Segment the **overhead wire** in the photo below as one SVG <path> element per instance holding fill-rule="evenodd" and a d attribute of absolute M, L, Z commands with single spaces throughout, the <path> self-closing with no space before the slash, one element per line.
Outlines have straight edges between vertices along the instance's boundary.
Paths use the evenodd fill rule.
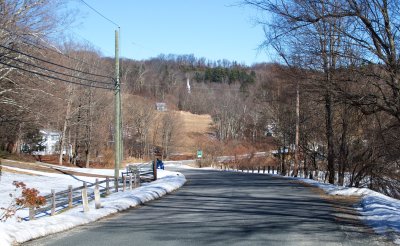
<path fill-rule="evenodd" d="M 69 32 L 75 36 L 77 36 L 84 41 L 89 44 L 96 48 L 102 52 L 104 52 L 106 57 L 109 56 L 109 57 L 113 57 L 115 55 L 114 52 L 115 51 L 109 51 L 111 50 L 104 48 L 106 47 L 99 47 L 98 45 L 94 44 L 93 43 L 93 42 L 89 40 L 80 34 L 70 28 L 67 28 Z"/>
<path fill-rule="evenodd" d="M 87 65 L 88 66 L 96 69 L 97 70 L 102 70 L 103 68 L 89 63 L 80 59 L 73 57 L 70 56 L 54 48 L 51 48 L 40 43 L 34 44 L 32 40 L 19 34 L 17 34 L 3 27 L 0 27 L 0 29 L 6 31 L 11 34 L 19 37 L 20 38 L 25 40 L 25 43 L 24 41 L 20 41 L 23 43 L 34 47 L 43 50 L 45 49 L 52 52 L 63 56 L 72 60 L 74 60 L 82 63 Z M 106 77 L 108 76 L 104 75 L 102 76 L 106 76 Z"/>
<path fill-rule="evenodd" d="M 44 45 L 38 44 L 34 44 L 29 42 L 23 42 L 23 43 L 34 47 L 39 49 L 51 51 L 52 52 L 60 55 L 67 58 L 81 63 L 93 68 L 97 70 L 100 70 L 105 69 L 99 66 L 94 65 L 80 59 L 73 57 L 70 56 L 62 52 L 55 49 L 53 49 Z M 105 75 L 104 75 L 102 76 L 107 76 Z M 40 46 L 42 47 L 39 47 Z"/>
<path fill-rule="evenodd" d="M 108 18 L 98 11 L 93 7 L 91 6 L 83 0 L 81 0 L 82 4 L 83 2 L 84 4 L 95 12 L 106 20 L 118 27 L 120 27 L 119 25 L 110 19 Z"/>
<path fill-rule="evenodd" d="M 18 50 L 5 46 L 0 44 L 0 47 L 23 55 L 27 57 L 41 61 L 49 64 L 73 71 L 78 72 L 89 75 L 106 78 L 111 79 L 113 77 L 101 75 L 83 71 L 76 69 L 72 68 L 59 64 L 49 61 L 36 57 L 32 55 L 27 54 Z"/>
<path fill-rule="evenodd" d="M 100 81 L 97 81 L 80 77 L 73 75 L 68 74 L 56 71 L 33 64 L 28 62 L 22 61 L 18 59 L 13 57 L 9 57 L 5 55 L 2 56 L 2 58 L 6 58 L 7 59 L 16 61 L 23 64 L 37 68 L 43 70 L 61 75 L 87 81 L 95 83 L 110 85 L 114 84 L 112 83 Z"/>
<path fill-rule="evenodd" d="M 54 76 L 48 75 L 34 71 L 29 70 L 18 66 L 6 63 L 5 63 L 0 60 L 0 64 L 13 68 L 20 70 L 37 75 L 53 79 L 68 83 L 89 87 L 102 89 L 113 90 L 115 89 L 111 88 L 95 85 L 90 85 L 72 81 L 60 78 Z"/>

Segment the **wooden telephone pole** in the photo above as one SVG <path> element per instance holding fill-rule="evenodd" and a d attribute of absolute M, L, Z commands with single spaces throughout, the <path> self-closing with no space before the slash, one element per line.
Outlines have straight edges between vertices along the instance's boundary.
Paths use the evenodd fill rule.
<path fill-rule="evenodd" d="M 120 165 L 122 157 L 122 139 L 121 135 L 122 131 L 121 130 L 122 126 L 121 121 L 121 91 L 119 74 L 119 27 L 118 30 L 115 30 L 115 127 L 114 136 L 115 158 L 115 168 L 114 173 L 115 183 L 115 187 L 118 187 L 118 182 Z"/>

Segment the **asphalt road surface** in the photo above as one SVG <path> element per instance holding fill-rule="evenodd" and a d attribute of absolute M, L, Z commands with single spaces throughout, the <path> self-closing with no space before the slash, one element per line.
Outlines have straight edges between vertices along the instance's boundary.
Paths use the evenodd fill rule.
<path fill-rule="evenodd" d="M 69 231 L 50 236 L 29 242 L 23 245 L 43 245 L 72 246 L 133 245 L 149 246 L 156 245 L 164 246 L 175 245 L 230 245 L 364 245 L 393 245 L 382 237 L 375 234 L 356 219 L 356 213 L 350 206 L 326 201 L 312 189 L 285 179 L 263 175 L 201 170 L 180 170 L 187 178 L 188 182 L 179 190 L 158 200 L 146 204 L 138 208 L 130 209 L 113 216 L 88 225 L 78 227 Z"/>

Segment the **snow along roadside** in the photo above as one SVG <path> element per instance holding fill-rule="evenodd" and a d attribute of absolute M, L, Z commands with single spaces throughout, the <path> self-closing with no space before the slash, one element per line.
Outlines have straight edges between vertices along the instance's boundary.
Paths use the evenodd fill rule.
<path fill-rule="evenodd" d="M 353 196 L 361 196 L 361 201 L 359 206 L 355 208 L 360 214 L 359 218 L 372 228 L 376 233 L 385 235 L 392 240 L 395 244 L 400 245 L 400 200 L 392 198 L 367 188 L 344 187 L 330 184 L 322 183 L 316 180 L 283 176 L 276 174 L 259 173 L 261 175 L 268 175 L 295 180 L 309 184 L 322 189 L 326 194 L 330 195 Z M 223 171 L 223 170 L 212 168 L 205 168 L 210 170 Z M 231 172 L 238 172 L 233 170 L 228 170 Z M 252 174 L 258 174 L 256 173 L 249 173 Z"/>
<path fill-rule="evenodd" d="M 140 205 L 149 201 L 157 199 L 183 186 L 186 181 L 185 176 L 180 173 L 167 171 L 159 172 L 159 180 L 144 185 L 131 191 L 129 190 L 122 192 L 114 193 L 101 200 L 102 209 L 94 209 L 94 202 L 89 202 L 90 211 L 84 213 L 81 205 L 60 214 L 50 217 L 50 216 L 31 221 L 18 222 L 13 220 L 8 221 L 5 223 L 0 223 L 0 245 L 5 246 L 28 241 L 32 239 L 67 230 L 77 226 L 89 223 L 117 212 L 123 210 Z"/>
<path fill-rule="evenodd" d="M 330 184 L 321 183 L 317 181 L 309 179 L 300 178 L 286 177 L 287 178 L 294 179 L 317 187 L 321 189 L 325 192 L 330 195 L 353 196 L 361 196 L 361 201 L 358 207 L 354 208 L 361 214 L 360 218 L 368 225 L 373 228 L 376 233 L 386 235 L 396 244 L 400 245 L 400 200 L 392 198 L 382 194 L 366 188 L 343 187 Z"/>

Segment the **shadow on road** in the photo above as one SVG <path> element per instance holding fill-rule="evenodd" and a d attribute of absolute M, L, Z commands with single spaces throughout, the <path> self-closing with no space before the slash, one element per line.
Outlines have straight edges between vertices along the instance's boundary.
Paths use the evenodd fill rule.
<path fill-rule="evenodd" d="M 111 243 L 117 245 L 267 245 L 391 245 L 360 224 L 356 217 L 356 212 L 346 204 L 334 204 L 341 209 L 334 209 L 330 203 L 323 199 L 309 188 L 282 178 L 277 178 L 266 175 L 197 170 L 179 170 L 184 173 L 188 181 L 186 185 L 176 192 L 156 201 L 151 202 L 138 209 L 131 209 L 95 224 L 82 227 L 60 237 L 68 237 L 68 244 L 62 244 L 63 238 L 55 240 L 52 245 L 107 245 Z M 110 235 L 114 238 L 110 242 Z"/>

